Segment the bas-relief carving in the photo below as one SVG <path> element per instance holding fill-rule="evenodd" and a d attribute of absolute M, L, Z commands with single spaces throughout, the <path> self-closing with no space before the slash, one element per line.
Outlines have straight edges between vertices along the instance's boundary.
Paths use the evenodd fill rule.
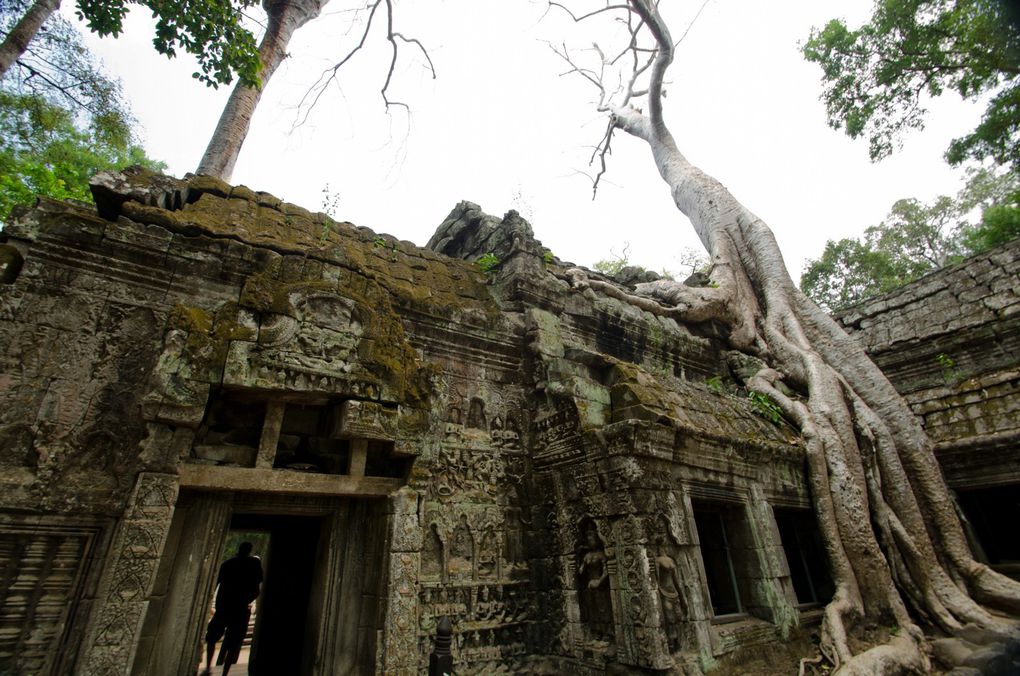
<path fill-rule="evenodd" d="M 371 399 L 376 395 L 376 387 L 359 362 L 358 353 L 366 328 L 355 301 L 335 293 L 305 288 L 289 295 L 292 314 L 265 313 L 260 323 L 256 342 L 236 340 L 231 342 L 227 355 L 224 378 L 225 384 L 303 391 L 325 391 L 344 392 Z"/>
<path fill-rule="evenodd" d="M 170 329 L 164 338 L 164 346 L 153 372 L 151 389 L 143 399 L 143 413 L 147 419 L 191 426 L 197 426 L 202 421 L 209 392 L 209 387 L 207 383 L 191 380 L 190 356 L 187 349 L 187 332 L 179 329 Z"/>
<path fill-rule="evenodd" d="M 419 672 L 438 616 L 457 617 L 456 653 L 465 673 L 501 670 L 519 654 L 541 651 L 579 659 L 577 633 L 596 661 L 577 665 L 578 673 L 596 672 L 598 661 L 610 653 L 635 665 L 648 654 L 632 648 L 633 641 L 667 643 L 670 651 L 687 650 L 682 628 L 702 618 L 686 603 L 683 586 L 696 576 L 684 519 L 670 491 L 675 479 L 661 468 L 672 460 L 669 431 L 628 429 L 598 440 L 601 430 L 579 429 L 578 412 L 585 404 L 566 392 L 562 375 L 553 390 L 545 379 L 541 362 L 524 357 L 519 371 L 494 376 L 451 345 L 444 346 L 443 377 L 450 379 L 443 399 L 430 401 L 431 437 L 411 440 L 421 452 L 410 484 L 418 491 L 412 535 L 393 536 L 389 546 L 386 627 L 381 630 L 377 654 L 386 671 Z M 312 391 L 371 398 L 380 395 L 379 387 L 366 379 L 361 353 L 371 332 L 372 314 L 361 317 L 354 301 L 316 286 L 291 293 L 288 308 L 260 315 L 238 309 L 236 321 L 251 338 L 230 340 L 225 383 L 288 392 Z M 209 387 L 189 369 L 188 333 L 175 329 L 166 335 L 146 413 L 169 436 L 169 426 L 191 426 L 204 409 Z M 130 604 L 144 600 L 147 553 L 159 548 L 159 530 L 141 521 L 125 523 L 118 537 L 119 576 L 107 591 Z M 394 440 L 395 410 L 372 404 L 342 422 L 345 437 Z M 117 429 L 103 426 L 73 439 L 73 445 L 88 452 L 79 457 L 114 455 Z M 36 428 L 9 426 L 0 430 L 14 441 L 16 464 L 30 465 L 39 459 L 32 445 Z M 576 350 L 593 356 L 590 334 L 565 313 L 562 338 L 577 343 Z M 49 394 L 46 422 L 68 415 L 66 407 Z M 429 354 L 429 335 L 423 332 L 413 339 L 419 354 Z M 338 265 L 320 275 L 342 289 Z M 469 344 L 475 330 L 448 319 Z M 399 317 L 412 337 L 417 317 Z M 63 332 L 49 331 L 46 346 L 65 338 Z M 648 515 L 665 512 L 665 525 Z M 571 299 L 585 320 L 580 298 Z M 662 465 L 643 464 L 648 457 Z M 123 631 L 118 640 L 132 641 Z M 53 457 L 69 456 L 58 449 Z"/>
<path fill-rule="evenodd" d="M 658 592 L 662 628 L 666 635 L 669 652 L 676 652 L 682 649 L 681 640 L 681 626 L 689 617 L 684 587 L 675 555 L 676 545 L 664 530 L 656 533 L 652 551 L 655 570 L 653 579 Z"/>
<path fill-rule="evenodd" d="M 580 618 L 591 638 L 598 641 L 611 642 L 613 638 L 613 617 L 609 575 L 609 565 L 604 546 L 593 523 L 582 525 L 582 541 L 576 554 L 577 561 L 578 597 L 581 612 Z"/>
<path fill-rule="evenodd" d="M 178 491 L 177 477 L 172 475 L 143 473 L 138 476 L 135 487 L 107 556 L 106 569 L 91 622 L 92 631 L 83 650 L 83 672 L 90 674 L 123 674 L 131 668 L 130 662 L 169 528 Z"/>

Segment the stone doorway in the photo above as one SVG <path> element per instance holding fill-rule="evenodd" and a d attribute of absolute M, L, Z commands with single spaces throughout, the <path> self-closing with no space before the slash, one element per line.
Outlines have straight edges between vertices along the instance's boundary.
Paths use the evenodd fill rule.
<path fill-rule="evenodd" d="M 266 533 L 268 546 L 262 556 L 265 582 L 255 609 L 256 619 L 248 664 L 230 670 L 233 674 L 314 676 L 341 673 L 372 673 L 375 659 L 375 636 L 382 623 L 377 599 L 384 597 L 383 560 L 386 511 L 384 500 L 181 491 L 140 638 L 132 672 L 136 675 L 194 676 L 198 664 L 204 659 L 204 637 L 220 562 L 234 551 L 224 553 L 231 532 Z"/>
<path fill-rule="evenodd" d="M 253 676 L 283 674 L 301 675 L 311 673 L 311 657 L 314 653 L 314 629 L 320 620 L 309 603 L 316 574 L 317 551 L 324 522 L 323 517 L 284 516 L 235 514 L 231 522 L 231 533 L 264 533 L 266 542 L 262 562 L 265 577 L 261 595 L 256 604 L 255 623 L 248 659 L 247 673 Z"/>

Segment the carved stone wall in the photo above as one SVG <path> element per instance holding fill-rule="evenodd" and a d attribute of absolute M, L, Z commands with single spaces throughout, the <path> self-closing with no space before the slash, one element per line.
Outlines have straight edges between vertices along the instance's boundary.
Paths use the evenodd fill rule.
<path fill-rule="evenodd" d="M 735 648 L 781 640 L 804 616 L 798 603 L 776 510 L 800 514 L 809 508 L 801 441 L 792 429 L 758 416 L 737 384 L 748 357 L 727 352 L 713 325 L 687 327 L 572 283 L 573 268 L 546 251 L 515 212 L 495 219 L 467 202 L 457 206 L 425 249 L 312 213 L 268 195 L 200 176 L 181 181 L 136 171 L 96 179 L 96 209 L 45 200 L 4 229 L 0 310 L 0 667 L 45 674 L 188 673 L 197 652 L 222 543 L 233 518 L 313 518 L 320 531 L 311 575 L 316 592 L 302 673 L 423 673 L 440 617 L 452 619 L 457 673 L 599 673 L 631 669 L 696 673 Z M 962 314 L 923 342 L 893 340 L 892 304 L 847 316 L 935 434 L 943 459 L 972 443 L 1012 439 L 1012 367 L 972 368 L 971 345 L 1012 345 L 1015 314 L 995 293 L 1016 287 L 1016 256 L 1001 253 L 988 256 L 980 303 L 996 320 Z M 488 252 L 500 262 L 486 273 L 472 262 Z M 584 273 L 625 290 L 634 280 Z M 942 352 L 954 361 L 917 373 Z M 909 314 L 925 292 L 896 305 Z"/>

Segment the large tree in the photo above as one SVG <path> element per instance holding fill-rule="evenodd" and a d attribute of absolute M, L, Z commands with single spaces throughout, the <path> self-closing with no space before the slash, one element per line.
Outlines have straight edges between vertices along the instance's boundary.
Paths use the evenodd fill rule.
<path fill-rule="evenodd" d="M 969 159 L 991 159 L 1020 171 L 1020 8 L 1005 0 L 877 0 L 871 20 L 853 31 L 841 20 L 835 19 L 819 30 L 814 30 L 802 49 L 806 58 L 822 66 L 825 102 L 831 127 L 842 129 L 853 138 L 864 136 L 869 140 L 871 159 L 880 159 L 892 152 L 905 130 L 924 127 L 926 98 L 954 91 L 967 100 L 988 100 L 983 119 L 973 131 L 953 141 L 946 156 L 953 165 Z"/>
<path fill-rule="evenodd" d="M 295 31 L 319 15 L 329 0 L 262 0 L 268 16 L 267 28 L 259 47 L 259 54 L 261 82 L 256 85 L 241 81 L 233 89 L 196 172 L 215 176 L 229 181 L 265 86 L 287 55 L 287 47 Z M 313 107 L 327 86 L 337 78 L 339 71 L 364 47 L 379 16 L 383 16 L 385 38 L 392 50 L 385 79 L 380 92 L 387 111 L 391 105 L 407 106 L 390 98 L 388 94 L 401 43 L 409 43 L 417 47 L 424 56 L 434 77 L 435 73 L 430 59 L 421 42 L 396 30 L 394 23 L 394 0 L 365 0 L 362 4 L 351 9 L 352 23 L 363 19 L 360 31 L 348 31 L 348 35 L 354 34 L 357 41 L 336 63 L 325 70 L 302 101 L 301 108 L 307 109 Z"/>
<path fill-rule="evenodd" d="M 808 478 L 816 513 L 836 585 L 835 596 L 826 608 L 821 633 L 821 653 L 843 674 L 877 674 L 927 670 L 923 633 L 913 617 L 952 635 L 970 623 L 995 631 L 1007 631 L 1007 622 L 984 606 L 1020 612 L 1020 585 L 973 559 L 929 441 L 908 406 L 855 340 L 799 291 L 789 276 L 772 231 L 721 184 L 688 161 L 677 146 L 663 113 L 663 82 L 674 55 L 675 42 L 655 0 L 630 0 L 625 4 L 611 2 L 589 16 L 616 12 L 630 29 L 630 40 L 622 55 L 632 57 L 634 71 L 620 90 L 607 88 L 598 76 L 601 67 L 614 62 L 612 51 L 593 69 L 574 62 L 569 52 L 562 55 L 601 89 L 600 107 L 610 118 L 602 149 L 606 150 L 617 130 L 645 142 L 677 208 L 688 218 L 711 256 L 710 284 L 701 288 L 663 281 L 639 286 L 638 294 L 628 298 L 640 307 L 693 322 L 715 319 L 726 325 L 732 348 L 757 356 L 765 364 L 745 385 L 772 399 L 799 428 L 805 442 Z M 575 284 L 597 286 L 623 296 L 618 289 L 573 270 Z M 892 626 L 899 630 L 883 634 L 876 629 Z"/>
<path fill-rule="evenodd" d="M 156 50 L 172 58 L 180 47 L 198 60 L 200 70 L 194 73 L 194 77 L 213 86 L 230 83 L 236 73 L 245 83 L 257 84 L 259 63 L 253 35 L 241 25 L 243 9 L 253 4 L 250 0 L 142 0 L 137 3 L 151 10 L 156 22 L 156 32 L 152 42 Z M 0 44 L 0 78 L 22 57 L 49 18 L 59 9 L 60 0 L 33 0 L 5 33 Z M 133 3 L 126 0 L 78 0 L 76 7 L 77 17 L 88 25 L 89 29 L 101 36 L 118 36 L 123 30 L 123 20 Z M 10 13 L 20 3 L 12 2 L 0 6 L 0 14 Z"/>
<path fill-rule="evenodd" d="M 257 83 L 238 82 L 233 89 L 198 167 L 198 173 L 216 176 L 229 181 L 242 145 L 247 135 L 254 112 L 260 100 L 264 88 L 287 55 L 287 47 L 295 31 L 309 21 L 318 17 L 328 0 L 262 0 L 267 14 L 267 27 L 258 48 L 261 81 Z"/>
<path fill-rule="evenodd" d="M 978 253 L 1020 235 L 1020 176 L 1012 173 L 996 174 L 986 169 L 970 171 L 968 182 L 955 197 L 940 195 L 927 205 L 914 198 L 896 201 L 884 222 L 866 229 L 862 237 L 828 241 L 822 254 L 818 259 L 808 261 L 800 282 L 800 289 L 827 310 L 837 310 L 905 284 L 935 269 L 960 261 L 964 256 Z"/>
<path fill-rule="evenodd" d="M 87 180 L 98 171 L 122 168 L 130 164 L 143 164 L 152 168 L 163 168 L 145 156 L 133 131 L 134 121 L 122 96 L 119 82 L 105 74 L 84 44 L 79 33 L 70 23 L 54 15 L 5 77 L 0 78 L 0 222 L 4 221 L 14 206 L 33 203 L 39 193 L 58 199 L 92 200 Z M 14 1 L 0 10 L 0 29 L 11 26 L 19 9 Z"/>

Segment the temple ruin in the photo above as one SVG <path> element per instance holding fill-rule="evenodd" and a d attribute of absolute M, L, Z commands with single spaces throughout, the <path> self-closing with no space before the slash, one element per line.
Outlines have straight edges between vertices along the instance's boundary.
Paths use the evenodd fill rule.
<path fill-rule="evenodd" d="M 253 674 L 424 674 L 439 618 L 452 620 L 455 673 L 695 673 L 709 669 L 737 649 L 780 642 L 815 623 L 832 590 L 806 484 L 802 443 L 796 430 L 738 388 L 739 375 L 757 369 L 751 357 L 728 351 L 717 326 L 658 317 L 603 292 L 571 286 L 571 267 L 546 250 L 516 212 L 496 219 L 466 201 L 457 206 L 424 248 L 203 176 L 178 180 L 137 170 L 94 179 L 95 206 L 42 199 L 0 233 L 0 674 L 194 675 L 217 570 L 231 532 L 260 533 L 269 545 L 252 649 Z M 839 319 L 865 346 L 926 424 L 979 556 L 1016 577 L 1020 563 L 1014 525 L 1020 518 L 1020 241 L 843 312 Z M 587 273 L 624 290 L 638 271 L 611 278 Z"/>

